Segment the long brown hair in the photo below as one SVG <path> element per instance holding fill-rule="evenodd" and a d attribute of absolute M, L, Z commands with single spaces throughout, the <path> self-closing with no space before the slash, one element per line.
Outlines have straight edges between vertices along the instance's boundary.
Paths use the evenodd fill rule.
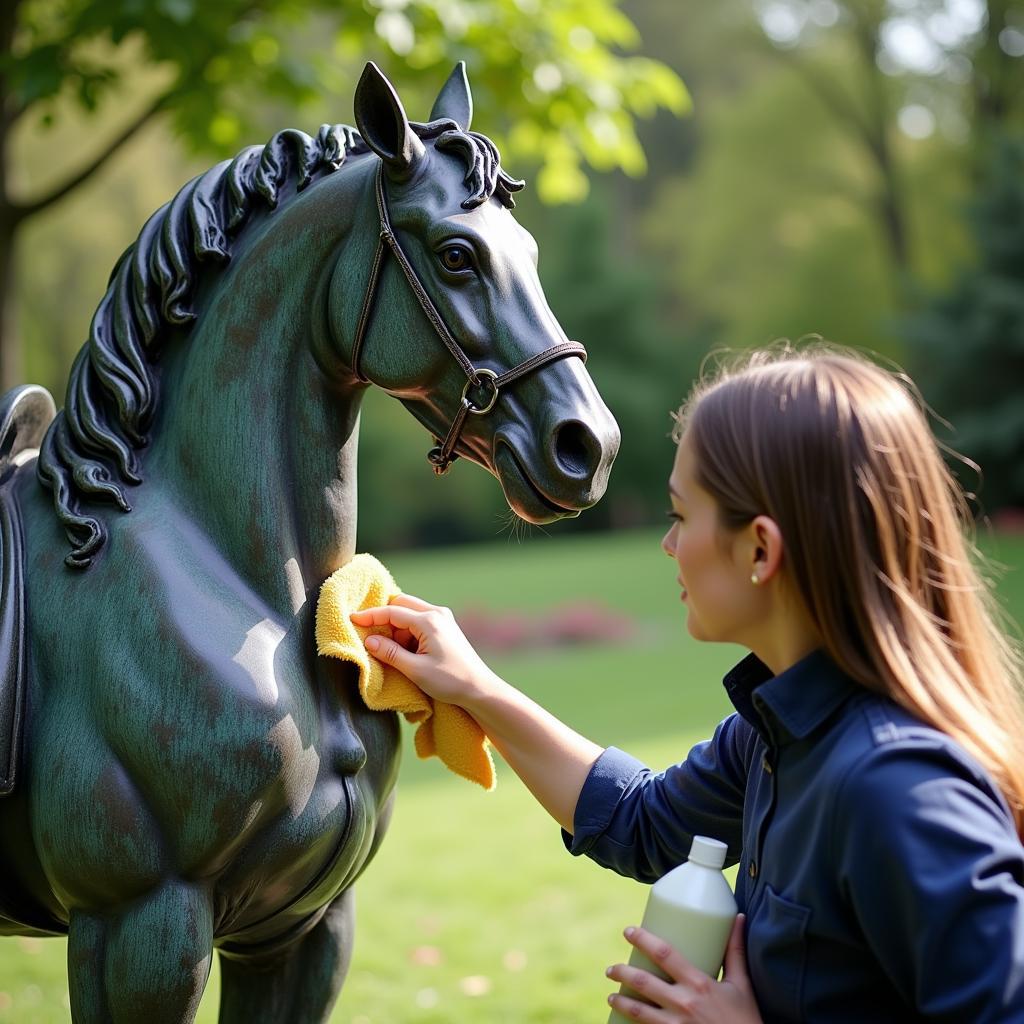
<path fill-rule="evenodd" d="M 979 569 L 984 563 L 969 536 L 970 510 L 930 431 L 920 398 L 909 378 L 883 370 L 855 352 L 819 343 L 796 350 L 789 346 L 758 350 L 699 384 L 676 416 L 675 441 L 685 432 L 695 454 L 700 484 L 717 500 L 722 528 L 736 531 L 761 513 L 775 519 L 786 542 L 783 564 L 820 631 L 826 652 L 847 674 L 869 689 L 882 692 L 925 722 L 949 734 L 989 772 L 1005 796 L 1024 838 L 1024 711 L 1020 700 L 1021 660 L 1018 645 L 1009 638 L 1008 620 Z"/>

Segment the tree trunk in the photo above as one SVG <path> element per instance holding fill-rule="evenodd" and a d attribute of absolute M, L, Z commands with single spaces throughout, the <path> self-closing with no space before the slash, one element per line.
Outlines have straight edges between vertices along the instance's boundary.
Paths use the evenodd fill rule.
<path fill-rule="evenodd" d="M 973 169 L 976 182 L 980 180 L 988 164 L 992 145 L 998 141 L 1013 111 L 1015 99 L 1019 98 L 1024 79 L 1019 70 L 1020 58 L 1012 57 L 1003 50 L 999 42 L 999 34 L 1013 23 L 1012 10 L 1018 5 L 1007 0 L 987 0 L 984 26 L 972 57 L 973 71 L 971 86 L 972 116 L 972 145 Z"/>
<path fill-rule="evenodd" d="M 866 85 L 867 145 L 879 175 L 879 186 L 875 201 L 883 237 L 894 272 L 897 304 L 902 304 L 906 297 L 906 286 L 912 270 L 906 211 L 900 177 L 892 149 L 890 135 L 893 120 L 883 74 L 878 65 L 878 58 L 883 11 L 879 9 L 873 13 L 861 12 L 854 19 L 853 30 L 856 46 L 860 56 Z"/>
<path fill-rule="evenodd" d="M 974 57 L 973 96 L 975 123 L 984 136 L 990 125 L 1003 122 L 1009 106 L 1006 90 L 1008 75 L 1006 66 L 1010 58 L 1003 51 L 999 43 L 1000 32 L 1007 27 L 1009 4 L 1004 0 L 990 0 L 986 5 L 986 14 L 979 47 Z"/>
<path fill-rule="evenodd" d="M 804 78 L 810 88 L 834 116 L 849 129 L 875 171 L 877 183 L 869 208 L 896 282 L 896 303 L 902 304 L 906 296 L 905 285 L 911 273 L 913 256 L 908 224 L 908 211 L 897 160 L 891 143 L 892 113 L 884 76 L 878 65 L 878 54 L 885 7 L 879 4 L 856 7 L 847 3 L 847 31 L 858 60 L 861 82 L 860 95 L 849 94 L 836 79 L 797 50 L 781 51 L 773 46 L 769 51 L 783 59 Z"/>
<path fill-rule="evenodd" d="M 12 308 L 13 301 L 14 246 L 18 218 L 9 197 L 7 178 L 10 131 L 16 116 L 14 102 L 4 76 L 0 73 L 0 395 L 22 381 L 21 347 L 17 342 Z M 10 0 L 0 5 L 0 56 L 10 60 L 20 0 Z"/>
<path fill-rule="evenodd" d="M 16 232 L 14 225 L 6 218 L 0 218 L 0 395 L 18 384 L 24 383 L 23 362 L 14 313 L 14 251 Z"/>

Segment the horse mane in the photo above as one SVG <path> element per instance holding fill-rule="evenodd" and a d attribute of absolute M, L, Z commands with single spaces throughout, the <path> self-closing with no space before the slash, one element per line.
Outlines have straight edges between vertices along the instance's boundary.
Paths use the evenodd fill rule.
<path fill-rule="evenodd" d="M 125 487 L 143 483 L 137 452 L 144 447 L 158 402 L 159 376 L 154 361 L 169 328 L 187 328 L 197 318 L 190 302 L 203 271 L 211 264 L 222 266 L 230 260 L 234 242 L 255 211 L 263 207 L 276 208 L 288 183 L 294 181 L 293 197 L 312 183 L 338 170 L 349 155 L 370 152 L 357 130 L 345 125 L 323 125 L 315 138 L 293 128 L 276 133 L 265 146 L 251 146 L 192 180 L 148 219 L 137 239 L 114 265 L 106 292 L 92 320 L 88 339 L 76 357 L 69 376 L 64 408 L 56 415 L 40 447 L 37 470 L 39 480 L 53 495 L 55 512 L 73 549 L 64 562 L 72 568 L 87 568 L 106 540 L 107 531 L 101 519 L 83 509 L 88 503 L 105 502 L 131 512 Z M 482 134 L 460 130 L 453 120 L 443 119 L 410 126 L 420 138 L 435 140 L 435 148 L 457 154 L 466 164 L 467 208 L 478 206 L 494 194 L 507 207 L 514 206 L 513 193 L 525 186 L 502 171 L 497 147 Z"/>

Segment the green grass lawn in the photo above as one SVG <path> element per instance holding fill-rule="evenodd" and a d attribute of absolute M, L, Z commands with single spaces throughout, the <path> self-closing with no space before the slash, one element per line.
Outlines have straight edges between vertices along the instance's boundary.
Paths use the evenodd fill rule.
<path fill-rule="evenodd" d="M 419 762 L 407 747 L 395 816 L 386 843 L 357 886 L 359 923 L 352 969 L 332 1021 L 347 1024 L 600 1024 L 606 1019 L 604 967 L 626 955 L 621 928 L 640 919 L 645 889 L 564 852 L 557 829 L 504 764 L 498 763 L 498 789 L 489 794 L 447 772 L 437 760 Z M 673 567 L 659 550 L 657 531 L 537 541 L 523 546 L 503 542 L 475 548 L 391 556 L 386 560 L 403 589 L 458 610 L 478 606 L 539 612 L 571 600 L 599 601 L 630 616 L 639 627 L 630 643 L 546 649 L 491 658 L 497 670 L 597 742 L 622 746 L 658 767 L 678 759 L 729 710 L 719 678 L 743 653 L 739 648 L 697 645 L 686 633 Z M 47 1024 L 69 1020 L 63 940 L 0 939 L 0 1024 Z M 988 538 L 984 548 L 1008 567 L 998 586 L 1016 620 L 1024 621 L 1024 538 Z M 198 1020 L 215 1022 L 219 975 L 215 965 Z"/>

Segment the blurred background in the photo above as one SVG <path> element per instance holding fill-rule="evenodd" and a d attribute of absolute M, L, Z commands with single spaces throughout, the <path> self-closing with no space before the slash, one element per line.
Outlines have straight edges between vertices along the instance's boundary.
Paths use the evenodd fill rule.
<path fill-rule="evenodd" d="M 286 126 L 314 133 L 321 122 L 352 122 L 352 92 L 364 59 L 376 59 L 398 87 L 411 117 L 422 119 L 455 60 L 466 59 L 476 102 L 475 128 L 496 138 L 509 171 L 529 181 L 516 213 L 539 240 L 541 276 L 556 316 L 590 350 L 590 370 L 622 428 L 623 447 L 604 501 L 577 521 L 552 528 L 559 534 L 652 523 L 661 515 L 670 460 L 669 421 L 709 350 L 816 334 L 878 353 L 909 370 L 940 418 L 935 427 L 954 448 L 983 466 L 984 480 L 957 464 L 982 513 L 1010 519 L 1024 496 L 1024 3 L 1002 0 L 717 0 L 713 5 L 661 0 L 227 0 L 211 6 L 188 0 L 8 0 L 1 14 L 3 121 L 0 125 L 0 374 L 4 388 L 26 381 L 44 383 L 62 405 L 67 373 L 116 260 L 149 215 L 195 173 Z M 499 487 L 466 463 L 436 481 L 424 457 L 427 438 L 397 404 L 371 393 L 362 430 L 360 545 L 376 551 L 490 539 L 512 529 Z M 395 502 L 394 480 L 416 487 L 417 502 Z"/>
<path fill-rule="evenodd" d="M 5 0 L 0 18 L 0 385 L 41 382 L 62 405 L 66 378 L 115 263 L 150 214 L 196 173 L 283 128 L 352 121 L 352 92 L 366 58 L 376 60 L 398 88 L 410 117 L 423 120 L 455 61 L 466 59 L 475 100 L 474 128 L 496 139 L 510 174 L 528 179 L 515 213 L 539 241 L 541 281 L 568 335 L 587 344 L 590 371 L 622 428 L 622 447 L 605 499 L 578 519 L 540 530 L 517 526 L 493 478 L 462 461 L 439 480 L 424 459 L 430 440 L 397 403 L 370 392 L 361 426 L 359 548 L 381 554 L 403 587 L 456 608 L 496 668 L 600 743 L 620 743 L 655 766 L 678 759 L 730 709 L 716 681 L 741 652 L 690 641 L 670 569 L 657 549 L 672 454 L 670 419 L 710 351 L 815 335 L 864 349 L 909 371 L 922 389 L 941 440 L 966 458 L 951 462 L 972 500 L 983 550 L 1011 618 L 1024 619 L 1024 1 L 992 0 L 308 0 Z M 408 754 L 391 834 L 359 888 L 361 920 L 355 962 L 334 1020 L 354 1024 L 603 1021 L 604 966 L 625 955 L 620 928 L 638 917 L 644 896 L 637 886 L 565 856 L 553 827 L 503 765 L 497 793 L 487 795 Z M 61 940 L 0 939 L 0 1022 L 62 1022 L 69 1017 Z M 217 967 L 198 1019 L 216 1020 Z"/>

